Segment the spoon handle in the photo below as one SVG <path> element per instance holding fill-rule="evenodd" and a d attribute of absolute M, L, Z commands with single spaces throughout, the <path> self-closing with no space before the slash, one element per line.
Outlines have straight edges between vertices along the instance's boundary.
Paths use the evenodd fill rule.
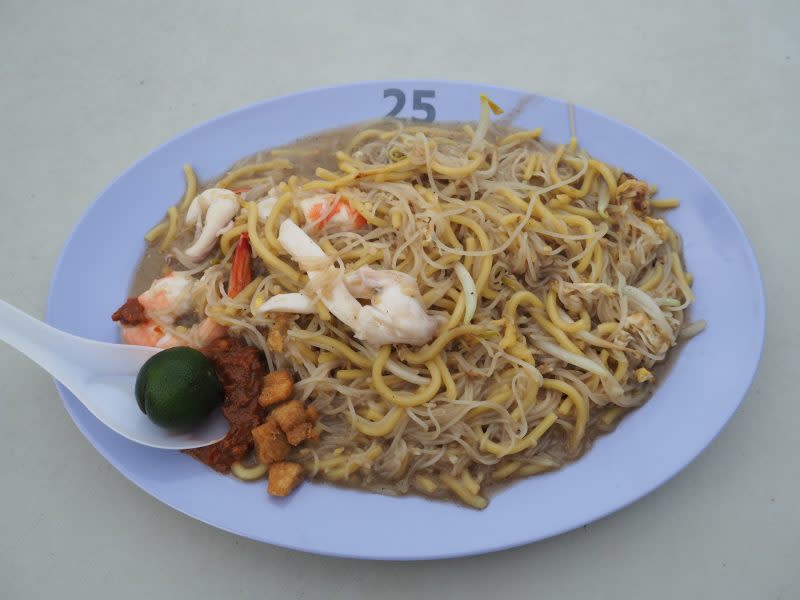
<path fill-rule="evenodd" d="M 228 432 L 229 424 L 220 411 L 215 411 L 201 426 L 188 432 L 176 432 L 163 429 L 155 425 L 140 411 L 133 394 L 136 376 L 143 364 L 161 349 L 108 343 L 82 338 L 59 330 L 30 316 L 0 299 L 0 339 L 29 357 L 62 383 L 91 413 L 112 430 L 129 439 L 151 447 L 175 450 L 205 446 L 220 441 Z"/>
<path fill-rule="evenodd" d="M 82 345 L 85 340 L 68 334 L 32 317 L 8 303 L 0 299 L 0 339 L 27 356 L 42 367 L 74 393 L 86 379 L 86 370 L 80 363 L 86 356 L 81 354 L 86 350 Z"/>

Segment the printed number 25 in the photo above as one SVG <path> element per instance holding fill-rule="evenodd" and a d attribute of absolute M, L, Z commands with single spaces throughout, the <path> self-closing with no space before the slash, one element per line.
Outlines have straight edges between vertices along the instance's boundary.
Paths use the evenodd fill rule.
<path fill-rule="evenodd" d="M 413 90 L 413 111 L 417 112 L 422 111 L 426 115 L 422 118 L 412 115 L 413 120 L 425 122 L 433 122 L 436 116 L 436 111 L 434 106 L 429 102 L 425 102 L 426 99 L 435 99 L 435 90 Z M 384 98 L 391 97 L 395 99 L 395 105 L 392 109 L 386 116 L 391 117 L 397 116 L 404 108 L 406 101 L 406 95 L 403 90 L 396 88 L 384 89 Z"/>

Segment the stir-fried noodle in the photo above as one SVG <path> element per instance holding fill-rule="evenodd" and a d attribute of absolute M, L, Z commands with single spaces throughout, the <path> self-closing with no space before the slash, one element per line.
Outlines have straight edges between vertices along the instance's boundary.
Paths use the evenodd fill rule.
<path fill-rule="evenodd" d="M 386 120 L 357 130 L 334 151 L 323 151 L 306 142 L 247 160 L 209 187 L 237 191 L 240 208 L 211 252 L 198 261 L 186 253 L 201 231 L 184 222 L 198 186 L 190 169 L 186 197 L 147 238 L 169 254 L 171 264 L 195 277 L 189 297 L 199 317 L 209 317 L 264 352 L 270 369 L 286 369 L 295 375 L 295 395 L 318 410 L 318 440 L 294 450 L 293 458 L 313 477 L 392 494 L 414 492 L 436 497 L 454 497 L 478 509 L 487 505 L 485 489 L 498 482 L 556 469 L 583 454 L 598 435 L 612 429 L 626 412 L 646 401 L 654 383 L 653 369 L 678 341 L 692 297 L 691 275 L 684 270 L 679 237 L 653 210 L 676 206 L 677 200 L 651 200 L 655 190 L 645 182 L 591 157 L 575 143 L 555 146 L 540 141 L 540 132 L 501 128 L 490 123 L 491 102 L 484 98 L 478 124 L 437 126 Z M 338 317 L 334 289 L 344 281 L 353 290 L 353 272 L 374 276 L 377 270 L 407 274 L 397 285 L 422 308 L 422 321 L 411 306 L 386 304 L 390 323 L 389 343 L 371 330 L 356 336 L 352 324 Z M 246 231 L 253 248 L 255 279 L 233 299 L 224 289 L 237 239 Z M 283 247 L 284 221 L 298 223 L 325 254 L 298 258 Z M 313 306 L 306 314 L 260 310 L 272 298 L 293 293 L 280 299 L 290 304 L 302 296 Z M 193 329 L 176 321 L 165 326 L 170 335 L 198 346 Z M 391 343 L 391 335 L 420 336 L 426 322 L 432 331 L 424 343 Z M 334 200 L 309 217 L 303 203 L 323 195 Z M 303 162 L 328 165 L 309 172 L 299 167 Z M 369 290 L 360 296 L 357 307 L 369 304 Z"/>

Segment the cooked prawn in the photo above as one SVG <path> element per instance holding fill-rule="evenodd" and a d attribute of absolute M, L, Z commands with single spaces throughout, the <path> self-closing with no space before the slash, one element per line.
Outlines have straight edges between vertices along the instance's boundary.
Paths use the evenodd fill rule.
<path fill-rule="evenodd" d="M 341 193 L 321 193 L 300 201 L 300 207 L 307 223 L 306 227 L 315 231 L 353 231 L 363 228 L 367 223 L 363 216 L 351 206 L 347 198 Z"/>
<path fill-rule="evenodd" d="M 121 335 L 123 341 L 128 344 L 165 348 L 180 346 L 187 346 L 198 348 L 204 347 L 227 333 L 227 328 L 208 317 L 191 327 L 184 333 L 179 334 L 168 330 L 178 318 L 192 311 L 192 293 L 196 283 L 195 279 L 189 276 L 174 272 L 154 281 L 150 288 L 136 298 L 144 308 L 148 321 L 135 325 L 123 325 Z M 251 265 L 251 251 L 248 234 L 244 233 L 240 237 L 233 259 L 227 293 L 233 298 L 252 280 Z"/>

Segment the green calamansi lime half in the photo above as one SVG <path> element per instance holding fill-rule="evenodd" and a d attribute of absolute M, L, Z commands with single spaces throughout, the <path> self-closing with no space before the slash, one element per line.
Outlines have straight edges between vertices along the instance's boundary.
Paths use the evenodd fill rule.
<path fill-rule="evenodd" d="M 188 429 L 200 423 L 223 399 L 223 389 L 210 360 L 199 351 L 185 347 L 177 347 L 162 351 L 152 357 L 142 366 L 136 379 L 135 394 L 139 407 L 156 425 L 171 429 Z"/>

